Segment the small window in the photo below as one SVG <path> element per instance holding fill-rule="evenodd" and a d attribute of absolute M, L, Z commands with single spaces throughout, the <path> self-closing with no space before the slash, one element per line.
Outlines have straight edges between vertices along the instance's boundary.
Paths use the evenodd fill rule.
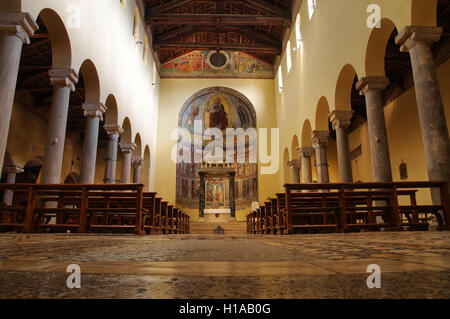
<path fill-rule="evenodd" d="M 155 86 L 156 86 L 157 74 L 157 70 L 155 61 L 154 63 L 153 61 L 152 77 L 152 85 Z"/>
<path fill-rule="evenodd" d="M 147 66 L 148 62 L 149 46 L 149 41 L 147 35 L 144 40 L 144 44 L 143 57 L 143 61 L 145 66 Z"/>
<path fill-rule="evenodd" d="M 139 40 L 139 29 L 140 25 L 139 11 L 137 7 L 135 9 L 134 23 L 133 30 L 133 35 L 137 43 Z"/>
<path fill-rule="evenodd" d="M 301 26 L 301 22 L 300 13 L 299 15 L 298 13 L 295 27 L 296 41 L 296 49 L 299 50 L 301 49 L 302 43 Z"/>
<path fill-rule="evenodd" d="M 283 78 L 281 65 L 278 70 L 278 85 L 279 93 L 281 94 L 283 90 Z"/>
<path fill-rule="evenodd" d="M 290 41 L 287 42 L 286 53 L 286 58 L 287 68 L 287 72 L 289 73 L 292 67 L 291 50 L 291 46 Z"/>
<path fill-rule="evenodd" d="M 125 11 L 126 8 L 126 0 L 120 0 L 122 7 Z"/>
<path fill-rule="evenodd" d="M 308 0 L 308 5 L 309 19 L 311 20 L 312 17 L 316 8 L 317 8 L 317 1 L 315 0 Z"/>

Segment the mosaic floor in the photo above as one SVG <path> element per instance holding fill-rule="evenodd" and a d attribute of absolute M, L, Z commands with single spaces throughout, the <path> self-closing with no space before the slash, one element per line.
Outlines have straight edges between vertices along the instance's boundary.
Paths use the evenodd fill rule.
<path fill-rule="evenodd" d="M 450 232 L 404 232 L 400 233 L 374 233 L 280 236 L 153 236 L 142 237 L 123 235 L 38 235 L 0 234 L 0 298 L 198 298 L 202 299 L 219 298 L 426 298 L 450 298 Z M 81 289 L 68 289 L 66 283 L 68 275 L 66 267 L 75 263 L 81 267 Z M 381 289 L 368 289 L 366 282 L 368 277 L 367 266 L 377 264 L 381 269 Z"/>

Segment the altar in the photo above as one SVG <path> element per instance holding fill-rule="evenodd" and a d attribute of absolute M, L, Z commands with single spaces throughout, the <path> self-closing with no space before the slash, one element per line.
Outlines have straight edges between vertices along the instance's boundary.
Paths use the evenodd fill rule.
<path fill-rule="evenodd" d="M 201 168 L 197 169 L 198 174 L 200 178 L 199 193 L 199 215 L 201 219 L 205 219 L 205 215 L 207 213 L 208 219 L 214 216 L 218 218 L 220 217 L 234 219 L 236 216 L 235 193 L 235 178 L 236 172 L 232 165 L 224 164 L 202 164 Z M 229 207 L 212 207 L 206 208 L 206 194 L 205 183 L 208 178 L 218 177 L 219 176 L 223 176 L 229 178 Z"/>

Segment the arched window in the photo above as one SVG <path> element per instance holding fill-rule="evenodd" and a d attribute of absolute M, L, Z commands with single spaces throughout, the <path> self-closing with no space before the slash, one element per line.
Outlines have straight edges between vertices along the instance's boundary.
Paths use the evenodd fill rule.
<path fill-rule="evenodd" d="M 308 5 L 309 19 L 311 20 L 312 17 L 316 8 L 317 8 L 317 0 L 308 0 Z"/>
<path fill-rule="evenodd" d="M 137 7 L 135 9 L 134 22 L 133 31 L 133 35 L 137 43 L 139 40 L 139 24 L 140 20 L 139 15 L 139 11 Z"/>
<path fill-rule="evenodd" d="M 297 17 L 295 26 L 296 42 L 296 49 L 299 51 L 301 49 L 302 43 L 301 26 L 301 21 L 300 14 L 298 14 Z"/>
<path fill-rule="evenodd" d="M 291 45 L 289 40 L 287 43 L 286 52 L 286 56 L 287 72 L 289 73 L 292 67 L 291 49 Z"/>
<path fill-rule="evenodd" d="M 278 70 L 278 85 L 279 93 L 281 94 L 283 90 L 283 78 L 281 65 Z"/>
<path fill-rule="evenodd" d="M 152 78 L 152 85 L 155 86 L 156 86 L 157 76 L 157 71 L 156 64 L 157 63 L 153 62 Z"/>
<path fill-rule="evenodd" d="M 148 36 L 145 36 L 144 42 L 143 59 L 144 65 L 147 66 L 148 62 L 149 47 L 149 43 Z"/>
<path fill-rule="evenodd" d="M 120 0 L 122 7 L 125 11 L 126 8 L 126 0 Z"/>

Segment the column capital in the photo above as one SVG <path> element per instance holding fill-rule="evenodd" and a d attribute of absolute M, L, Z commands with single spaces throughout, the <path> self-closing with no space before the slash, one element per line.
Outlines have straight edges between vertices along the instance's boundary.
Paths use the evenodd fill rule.
<path fill-rule="evenodd" d="M 334 110 L 336 111 L 331 112 L 329 116 L 330 121 L 332 124 L 334 130 L 336 130 L 340 128 L 348 128 L 351 124 L 351 120 L 353 116 L 354 112 L 355 111 L 353 111 Z"/>
<path fill-rule="evenodd" d="M 132 164 L 134 168 L 141 168 L 143 166 L 144 162 L 144 160 L 140 157 L 142 156 L 137 155 L 136 156 L 132 156 Z"/>
<path fill-rule="evenodd" d="M 4 172 L 7 173 L 19 174 L 24 172 L 24 169 L 17 166 L 13 166 L 15 165 L 11 166 L 5 166 L 3 169 Z"/>
<path fill-rule="evenodd" d="M 287 163 L 289 167 L 300 169 L 302 165 L 301 164 L 301 160 L 299 159 L 295 159 L 291 161 L 290 161 Z"/>
<path fill-rule="evenodd" d="M 121 135 L 124 131 L 121 126 L 117 125 L 108 125 L 106 124 L 103 126 L 108 135 Z"/>
<path fill-rule="evenodd" d="M 399 33 L 395 39 L 396 44 L 400 46 L 400 52 L 408 52 L 412 48 L 419 42 L 425 42 L 429 44 L 439 41 L 441 36 L 443 32 L 443 27 L 411 26 L 407 26 Z"/>
<path fill-rule="evenodd" d="M 136 149 L 137 145 L 133 143 L 126 143 L 124 142 L 119 144 L 122 152 L 125 153 L 130 153 Z"/>
<path fill-rule="evenodd" d="M 75 86 L 78 82 L 78 76 L 74 69 L 55 68 L 53 68 L 49 70 L 50 82 L 53 87 L 58 88 L 68 87 L 72 92 L 75 91 Z"/>
<path fill-rule="evenodd" d="M 361 96 L 362 95 L 366 95 L 367 91 L 380 90 L 382 91 L 386 89 L 389 84 L 390 83 L 388 78 L 387 77 L 379 76 L 372 76 L 370 77 L 366 77 L 362 78 L 357 82 L 356 87 L 357 91 L 359 91 Z"/>
<path fill-rule="evenodd" d="M 30 14 L 26 13 L 18 12 L 0 12 L 0 32 L 5 31 L 11 33 L 19 38 L 23 43 L 30 44 L 30 38 L 39 28 L 39 27 Z"/>
<path fill-rule="evenodd" d="M 311 147 L 298 147 L 297 150 L 298 153 L 301 158 L 311 157 L 312 156 L 313 148 Z"/>
<path fill-rule="evenodd" d="M 311 136 L 313 145 L 313 148 L 321 148 L 326 147 L 327 141 L 328 143 L 329 131 L 313 131 Z"/>
<path fill-rule="evenodd" d="M 103 120 L 103 113 L 105 113 L 107 109 L 107 107 L 101 103 L 83 103 L 82 107 L 84 111 L 84 116 L 87 117 L 93 118 L 97 117 L 101 120 Z"/>

